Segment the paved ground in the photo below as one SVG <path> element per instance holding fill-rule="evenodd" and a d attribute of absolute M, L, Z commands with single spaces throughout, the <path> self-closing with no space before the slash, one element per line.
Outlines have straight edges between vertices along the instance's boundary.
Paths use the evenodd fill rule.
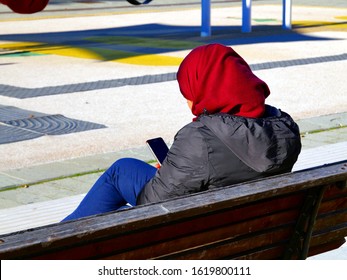
<path fill-rule="evenodd" d="M 241 13 L 240 2 L 224 1 L 213 1 L 212 20 L 213 36 L 209 38 L 199 37 L 200 13 L 198 1 L 170 1 L 170 6 L 164 6 L 168 1 L 154 0 L 152 7 L 130 9 L 124 1 L 96 1 L 92 4 L 73 1 L 53 1 L 44 13 L 28 16 L 16 15 L 7 11 L 5 7 L 0 7 L 0 135 L 0 208 L 6 208 L 75 195 L 86 192 L 103 170 L 119 157 L 131 156 L 146 160 L 152 159 L 144 145 L 146 139 L 160 135 L 170 144 L 176 131 L 191 120 L 192 116 L 179 92 L 174 74 L 183 57 L 195 46 L 210 42 L 217 42 L 233 46 L 249 63 L 257 75 L 268 83 L 272 92 L 267 102 L 290 113 L 299 123 L 303 136 L 304 149 L 340 142 L 347 142 L 347 102 L 345 72 L 347 64 L 347 9 L 345 1 L 293 1 L 293 31 L 281 30 L 281 7 L 277 1 L 253 1 L 253 32 L 249 34 L 241 33 Z M 189 5 L 175 5 L 183 2 L 196 2 Z"/>
<path fill-rule="evenodd" d="M 169 142 L 180 127 L 190 121 L 191 117 L 174 81 L 147 83 L 146 78 L 155 79 L 159 76 L 176 72 L 178 64 L 191 48 L 207 42 L 219 42 L 233 46 L 253 66 L 264 66 L 255 72 L 268 82 L 272 90 L 269 102 L 289 112 L 297 119 L 345 111 L 346 96 L 342 91 L 345 85 L 344 79 L 338 79 L 345 68 L 346 58 L 338 59 L 346 53 L 345 8 L 318 8 L 293 6 L 293 18 L 296 28 L 291 32 L 284 32 L 280 29 L 281 5 L 253 5 L 253 34 L 240 33 L 240 6 L 213 9 L 213 36 L 209 38 L 199 38 L 200 11 L 196 8 L 182 9 L 178 11 L 131 13 L 74 17 L 61 17 L 49 15 L 47 19 L 28 20 L 17 18 L 1 21 L 2 31 L 0 37 L 2 52 L 1 59 L 2 75 L 0 79 L 1 88 L 0 105 L 10 107 L 11 118 L 7 123 L 19 134 L 32 140 L 9 143 L 0 145 L 1 162 L 0 171 L 30 166 L 73 158 L 117 151 L 142 146 L 146 139 L 160 134 Z M 27 118 L 16 122 L 14 110 L 28 110 Z M 87 124 L 107 126 L 103 129 L 92 129 L 77 133 L 71 133 L 85 128 Z M 125 84 L 124 79 L 139 77 L 138 85 Z M 45 118 L 32 118 L 39 114 L 44 114 Z M 51 124 L 46 128 L 47 118 Z M 57 120 L 59 114 L 65 118 Z M 85 89 L 86 83 L 92 87 Z M 48 130 L 56 125 L 56 130 Z"/>

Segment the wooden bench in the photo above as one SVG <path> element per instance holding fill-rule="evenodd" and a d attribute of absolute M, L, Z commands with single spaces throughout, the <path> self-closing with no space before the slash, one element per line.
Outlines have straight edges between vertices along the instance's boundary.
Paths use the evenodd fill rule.
<path fill-rule="evenodd" d="M 85 194 L 81 194 L 77 195 L 50 200 L 32 203 L 17 206 L 9 208 L 0 209 L 0 235 L 1 235 L 47 225 L 59 222 L 72 212 L 82 200 Z M 303 149 L 300 154 L 298 160 L 293 167 L 293 171 L 298 171 L 326 164 L 342 161 L 347 159 L 347 141 L 315 147 Z M 94 182 L 95 181 L 90 181 L 90 187 Z M 72 183 L 71 188 L 74 187 Z"/>
<path fill-rule="evenodd" d="M 347 161 L 328 165 L 236 185 L 148 205 L 140 206 L 125 210 L 42 227 L 0 236 L 0 259 L 7 259 L 301 259 L 340 247 L 345 241 L 347 234 Z"/>

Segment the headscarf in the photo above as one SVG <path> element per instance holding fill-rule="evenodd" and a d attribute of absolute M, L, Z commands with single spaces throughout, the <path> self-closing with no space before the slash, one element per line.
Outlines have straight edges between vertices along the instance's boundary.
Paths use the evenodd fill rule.
<path fill-rule="evenodd" d="M 195 48 L 188 54 L 181 64 L 177 74 L 177 78 L 182 95 L 187 99 L 193 102 L 192 113 L 196 116 L 198 116 L 206 111 L 210 114 L 222 112 L 244 117 L 255 118 L 263 116 L 265 109 L 265 98 L 271 93 L 266 83 L 253 74 L 249 66 L 241 56 L 239 55 L 230 47 L 218 44 L 210 44 Z"/>

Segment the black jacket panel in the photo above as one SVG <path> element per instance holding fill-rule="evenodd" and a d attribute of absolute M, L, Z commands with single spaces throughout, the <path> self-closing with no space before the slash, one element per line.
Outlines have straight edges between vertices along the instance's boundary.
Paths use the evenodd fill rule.
<path fill-rule="evenodd" d="M 176 134 L 173 144 L 164 162 L 153 179 L 148 182 L 138 197 L 138 204 L 161 201 L 167 199 L 216 187 L 220 187 L 262 177 L 291 171 L 301 150 L 301 145 L 299 128 L 289 115 L 267 105 L 267 114 L 262 118 L 252 119 L 226 114 L 202 115 L 194 122 L 187 125 Z"/>
<path fill-rule="evenodd" d="M 158 201 L 191 193 L 194 193 L 204 189 L 207 186 L 209 173 L 208 166 L 208 157 L 207 146 L 203 137 L 199 131 L 199 127 L 202 126 L 199 122 L 193 122 L 181 129 L 176 135 L 173 143 L 161 167 L 154 178 L 146 184 L 138 199 L 139 204 Z"/>

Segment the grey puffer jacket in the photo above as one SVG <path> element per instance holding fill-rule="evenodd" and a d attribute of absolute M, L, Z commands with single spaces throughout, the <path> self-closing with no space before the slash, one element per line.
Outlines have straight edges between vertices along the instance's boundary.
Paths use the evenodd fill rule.
<path fill-rule="evenodd" d="M 227 114 L 202 115 L 195 121 L 182 128 L 176 135 L 173 143 L 165 160 L 153 179 L 147 183 L 137 199 L 138 204 L 142 204 L 160 201 L 171 198 L 201 191 L 217 187 L 221 187 L 250 180 L 287 172 L 290 172 L 301 150 L 301 140 L 298 126 L 288 114 L 273 107 L 267 105 L 265 117 L 256 119 L 240 117 Z"/>

